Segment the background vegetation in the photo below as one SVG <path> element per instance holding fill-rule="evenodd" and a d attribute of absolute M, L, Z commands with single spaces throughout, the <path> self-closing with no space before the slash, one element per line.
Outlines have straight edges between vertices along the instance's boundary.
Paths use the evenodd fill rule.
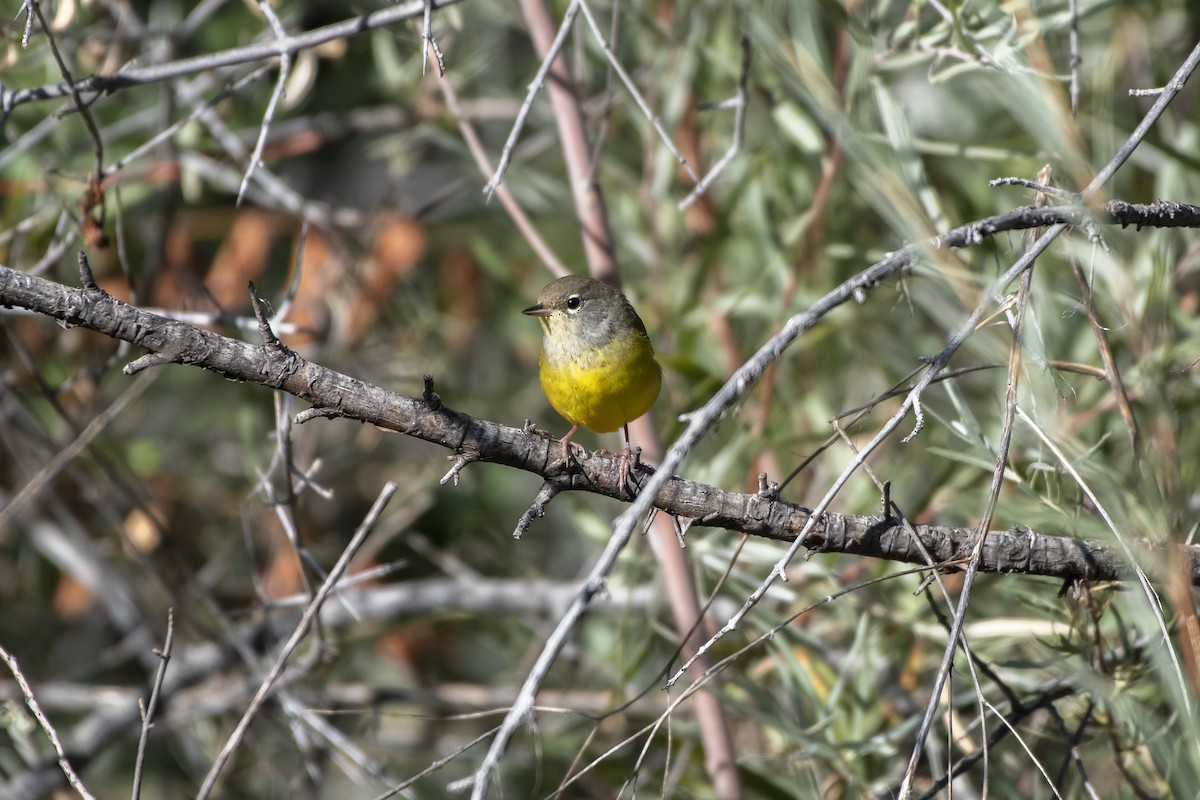
<path fill-rule="evenodd" d="M 140 724 L 136 715 L 102 728 L 149 694 L 171 607 L 176 617 L 172 670 L 198 670 L 166 693 L 144 755 L 146 797 L 191 797 L 298 617 L 303 595 L 337 557 L 387 481 L 400 487 L 353 566 L 363 593 L 329 601 L 343 617 L 307 642 L 222 777 L 220 797 L 374 797 L 448 758 L 405 790 L 413 798 L 441 798 L 477 768 L 488 742 L 460 751 L 498 723 L 565 604 L 605 543 L 620 503 L 575 492 L 559 496 L 519 541 L 509 535 L 539 487 L 538 477 L 496 465 L 473 465 L 445 486 L 446 450 L 341 419 L 285 425 L 304 404 L 179 365 L 122 375 L 139 350 L 8 309 L 0 315 L 0 644 L 15 656 L 93 794 L 109 798 L 130 792 Z M 75 251 L 85 249 L 104 289 L 132 303 L 255 341 L 247 280 L 281 312 L 277 332 L 308 359 L 405 394 L 418 395 L 427 372 L 447 405 L 483 419 L 565 432 L 536 385 L 539 326 L 519 313 L 553 275 L 502 207 L 480 192 L 489 178 L 469 152 L 463 125 L 475 130 L 494 165 L 541 62 L 520 5 L 466 0 L 431 14 L 446 73 L 423 63 L 421 15 L 297 53 L 244 199 L 236 201 L 278 77 L 278 59 L 260 58 L 89 95 L 89 123 L 69 96 L 11 104 L 14 91 L 155 65 L 276 38 L 270 19 L 255 2 L 40 3 L 26 46 L 22 18 L 4 24 L 0 263 L 76 286 Z M 563 49 L 586 113 L 594 179 L 606 201 L 624 288 L 645 320 L 668 375 L 652 417 L 665 441 L 788 318 L 890 250 L 1034 201 L 1031 190 L 988 182 L 1052 167 L 1052 184 L 1078 192 L 1118 148 L 1156 99 L 1128 92 L 1164 86 L 1198 40 L 1194 2 L 629 1 L 588 5 L 612 46 L 612 60 L 580 16 Z M 1191 230 L 1099 227 L 1100 244 L 1078 230 L 1058 239 L 1032 272 L 1019 368 L 1018 421 L 993 526 L 1100 539 L 1190 542 L 1197 526 L 1200 250 Z M 1200 773 L 1194 591 L 1147 555 L 1153 586 L 1068 584 L 1018 574 L 978 578 L 963 629 L 978 668 L 959 655 L 914 774 L 914 796 L 937 792 L 954 763 L 956 797 L 1195 797 Z M 921 432 L 905 444 L 912 417 L 868 461 L 912 521 L 970 527 L 984 516 L 1002 429 L 1016 287 L 991 285 L 1021 254 L 1024 237 L 1010 233 L 955 252 L 929 252 L 912 272 L 821 319 L 691 453 L 680 474 L 721 487 L 753 490 L 765 471 L 786 499 L 811 506 L 901 402 L 880 397 L 941 350 L 979 301 L 991 304 L 951 367 L 988 366 L 928 389 Z M 800 557 L 714 655 L 724 658 L 769 630 L 775 634 L 732 660 L 716 682 L 746 798 L 893 796 L 899 791 L 947 640 L 947 599 L 901 565 L 845 556 Z M 498 773 L 505 797 L 547 797 L 587 766 L 562 797 L 716 797 L 691 703 L 659 690 L 680 642 L 648 538 L 634 537 L 601 599 L 550 672 L 535 723 L 511 743 Z M 535 98 L 503 183 L 565 266 L 588 269 L 553 107 L 544 91 Z M 1192 81 L 1105 190 L 1128 202 L 1198 199 L 1196 84 Z M 779 543 L 696 527 L 686 549 L 698 591 L 718 626 L 741 605 L 784 551 Z M 0 788 L 34 773 L 62 777 L 12 681 L 1 683 Z M 700 201 L 679 210 L 694 185 L 613 69 L 619 62 L 680 152 L 704 176 L 733 143 L 744 39 L 750 55 L 740 147 Z M 279 1 L 269 8 L 291 35 L 392 5 Z M 1080 266 L 1134 413 L 1136 436 L 1109 381 L 1073 261 Z M 838 513 L 879 513 L 878 485 L 860 471 L 832 503 Z M 842 413 L 874 402 L 867 415 L 814 459 Z M 616 436 L 579 435 L 586 447 L 616 448 Z"/>

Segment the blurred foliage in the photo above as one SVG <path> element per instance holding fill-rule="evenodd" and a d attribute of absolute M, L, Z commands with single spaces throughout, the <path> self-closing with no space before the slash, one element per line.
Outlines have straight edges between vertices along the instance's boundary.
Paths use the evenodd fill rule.
<path fill-rule="evenodd" d="M 614 53 L 701 174 L 730 146 L 744 35 L 752 52 L 744 144 L 706 196 L 684 213 L 676 208 L 693 186 L 617 78 L 589 30 L 579 21 L 565 50 L 582 92 L 625 285 L 668 369 L 667 386 L 652 414 L 664 439 L 790 316 L 894 248 L 1033 201 L 1029 190 L 987 184 L 1052 166 L 1055 184 L 1075 192 L 1106 162 L 1155 100 L 1127 93 L 1164 85 L 1197 40 L 1196 3 L 1080 0 L 1077 21 L 1066 3 L 654 0 L 591 6 L 613 33 Z M 286 341 L 312 360 L 401 392 L 418 395 L 425 372 L 449 406 L 486 419 L 565 432 L 536 385 L 539 327 L 518 313 L 551 277 L 496 201 L 491 204 L 440 86 L 448 81 L 495 162 L 538 65 L 517 5 L 467 0 L 432 14 L 448 72 L 422 74 L 420 18 L 298 54 L 264 151 L 264 165 L 307 206 L 262 183 L 238 206 L 234 200 L 278 73 L 271 69 L 105 177 L 104 245 L 83 239 L 81 200 L 96 164 L 95 144 L 69 98 L 26 103 L 11 110 L 0 151 L 0 263 L 77 284 L 74 252 L 85 247 L 105 289 L 146 307 L 202 316 L 221 333 L 253 339 L 247 280 L 279 307 L 301 263 Z M 171 365 L 131 381 L 119 369 L 140 353 L 98 335 L 0 311 L 0 506 L 42 485 L 0 533 L 0 643 L 18 657 L 61 733 L 98 710 L 106 687 L 146 694 L 169 606 L 176 608 L 179 652 L 228 639 L 231 625 L 267 619 L 244 659 L 168 703 L 149 741 L 147 797 L 190 797 L 298 612 L 272 602 L 305 589 L 281 523 L 277 421 L 302 409 L 262 388 Z M 1102 229 L 1102 248 L 1078 232 L 1064 237 L 1036 264 L 1018 399 L 1041 433 L 1019 421 L 994 526 L 1113 540 L 1096 501 L 1125 540 L 1189 541 L 1197 526 L 1200 431 L 1189 424 L 1200 406 L 1200 250 L 1192 230 Z M 918 794 L 1012 718 L 1015 731 L 990 748 L 989 788 L 1007 797 L 1193 797 L 1200 768 L 1195 691 L 1176 626 L 1195 617 L 1192 591 L 1164 591 L 1169 565 L 1146 561 L 1158 594 L 1138 584 L 1069 587 L 1018 575 L 980 577 L 967 615 L 966 638 L 988 675 L 960 658 L 917 776 Z M 991 282 L 1018 257 L 1024 237 L 1013 233 L 955 252 L 929 252 L 911 274 L 830 315 L 798 341 L 684 464 L 687 478 L 730 488 L 755 487 L 759 471 L 781 480 L 833 433 L 831 418 L 876 399 L 939 351 L 979 301 L 992 305 L 952 366 L 993 365 L 927 391 L 924 430 L 907 445 L 891 439 L 869 461 L 910 520 L 973 526 L 984 512 L 1000 431 L 1012 326 Z M 750 798 L 894 796 L 946 642 L 946 601 L 916 575 L 880 581 L 898 566 L 827 554 L 799 562 L 715 652 L 724 658 L 769 630 L 775 635 L 734 659 L 718 680 Z M 288 705 L 268 707 L 226 777 L 222 797 L 371 797 L 456 751 L 497 722 L 557 616 L 552 603 L 532 612 L 448 602 L 443 608 L 331 629 L 288 683 L 295 696 L 342 733 L 365 761 L 301 725 Z M 325 493 L 304 486 L 289 512 L 314 565 L 330 567 L 387 479 L 402 487 L 359 567 L 396 565 L 376 582 L 403 586 L 433 577 L 574 585 L 602 547 L 619 504 L 587 496 L 560 496 L 519 542 L 508 535 L 538 488 L 537 477 L 485 464 L 468 467 L 457 486 L 441 486 L 445 451 L 343 420 L 317 420 L 291 430 L 291 458 Z M 646 731 L 674 696 L 658 690 L 678 642 L 648 542 L 635 539 L 610 587 L 652 587 L 652 600 L 589 616 L 549 678 L 537 727 L 518 737 L 503 763 L 505 797 L 546 796 L 581 767 L 597 762 L 563 797 L 633 796 L 712 797 L 689 704 Z M 177 60 L 273 37 L 255 3 L 116 2 L 42 5 L 74 77 Z M 587 269 L 550 104 L 537 96 L 504 182 L 565 264 Z M 260 63 L 123 88 L 90 103 L 108 169 Z M 1194 79 L 1107 188 L 1129 202 L 1200 198 Z M 720 531 L 692 529 L 687 548 L 701 592 L 722 622 L 766 576 L 781 547 Z M 1071 259 L 1083 266 L 1142 432 L 1135 450 L 1107 382 L 1059 368 L 1062 362 L 1102 366 Z M 21 20 L 3 23 L 5 93 L 63 80 L 41 27 L 21 46 Z M 136 724 L 82 768 L 85 781 L 101 797 L 128 793 L 136 750 Z M 0 728 L 0 779 L 18 775 L 47 744 L 9 701 Z M 784 487 L 784 499 L 814 505 L 852 455 L 839 442 Z M 290 33 L 388 5 L 280 1 L 271 6 Z M 45 469 L 97 417 L 128 391 L 142 392 L 57 474 Z M 478 764 L 479 746 L 413 785 L 410 796 L 437 798 Z M 859 474 L 833 502 L 839 513 L 879 513 L 877 486 Z M 847 436 L 861 447 L 899 405 L 884 399 Z M 985 774 L 979 762 L 954 785 L 957 797 L 981 796 Z M 1070 32 L 1078 23 L 1078 109 L 1072 113 Z M 95 702 L 57 700 L 69 687 L 96 690 Z M 616 437 L 583 435 L 587 447 L 616 447 Z"/>

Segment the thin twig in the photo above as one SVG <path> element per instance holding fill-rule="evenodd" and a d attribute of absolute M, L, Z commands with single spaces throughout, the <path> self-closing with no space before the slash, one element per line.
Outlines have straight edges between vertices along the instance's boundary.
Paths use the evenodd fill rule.
<path fill-rule="evenodd" d="M 159 64 L 132 66 L 117 73 L 91 76 L 78 82 L 74 87 L 81 95 L 108 92 L 136 85 L 160 82 L 191 74 L 298 52 L 331 41 L 357 35 L 415 17 L 424 13 L 425 0 L 410 0 L 401 4 L 384 7 L 374 12 L 287 37 Z M 0 128 L 12 109 L 24 103 L 70 96 L 73 88 L 65 83 L 15 91 L 7 97 L 0 118 Z M 438 9 L 462 0 L 433 0 Z"/>
<path fill-rule="evenodd" d="M 431 31 L 431 22 L 432 0 L 424 0 L 424 5 L 422 29 L 422 76 L 426 75 L 429 48 L 429 44 L 432 40 Z M 444 75 L 444 70 L 439 73 Z"/>
<path fill-rule="evenodd" d="M 733 98 L 723 103 L 721 107 L 733 106 L 735 113 L 732 140 L 728 149 L 718 161 L 698 183 L 689 195 L 679 202 L 677 210 L 684 211 L 705 193 L 741 150 L 744 134 L 746 109 L 748 101 L 747 88 L 751 62 L 751 50 L 749 38 L 743 34 L 741 43 L 742 49 L 742 63 L 737 92 Z"/>
<path fill-rule="evenodd" d="M 375 502 L 302 616 L 292 635 L 282 649 L 239 722 L 220 751 L 196 795 L 196 800 L 204 800 L 211 794 L 222 771 L 238 747 L 250 724 L 268 698 L 292 655 L 306 637 L 325 600 L 333 589 L 354 556 L 373 528 L 379 517 L 397 489 L 396 483 L 388 482 L 380 492 Z"/>
<path fill-rule="evenodd" d="M 431 30 L 431 13 L 433 5 L 433 0 L 424 0 L 425 4 L 423 19 L 422 36 L 422 75 L 426 75 L 429 49 L 433 50 L 438 67 L 439 77 L 445 77 L 445 64 L 442 52 Z"/>
<path fill-rule="evenodd" d="M 259 135 L 250 157 L 234 205 L 240 207 L 247 188 L 256 168 L 260 165 L 271 122 L 279 101 L 283 94 L 291 68 L 291 53 L 280 53 L 279 73 L 260 126 Z M 268 21 L 275 34 L 276 40 L 281 40 L 287 37 L 286 31 L 266 0 L 259 0 L 258 6 Z M 425 12 L 428 14 L 428 0 Z"/>
<path fill-rule="evenodd" d="M 594 35 L 614 70 L 622 81 L 640 109 L 650 122 L 669 151 L 694 181 L 699 182 L 700 178 L 685 157 L 681 154 L 669 135 L 662 126 L 661 120 L 651 109 L 634 82 L 623 67 L 594 17 L 586 0 L 580 0 L 579 7 Z"/>
<path fill-rule="evenodd" d="M 22 11 L 26 16 L 26 18 L 21 39 L 21 45 L 23 49 L 28 47 L 32 32 L 33 12 L 33 7 L 36 3 L 36 0 L 23 0 L 20 8 L 16 16 L 18 19 Z"/>
<path fill-rule="evenodd" d="M 499 186 L 511 160 L 513 150 L 526 121 L 534 100 L 545 84 L 546 78 L 556 61 L 570 31 L 571 26 L 580 8 L 581 0 L 572 0 L 565 14 L 555 37 L 527 91 L 526 98 L 519 109 L 508 138 L 502 150 L 499 162 L 493 175 L 484 188 L 483 192 L 489 201 Z"/>
<path fill-rule="evenodd" d="M 89 224 L 99 230 L 103 229 L 105 218 L 105 210 L 104 195 L 100 185 L 103 177 L 104 151 L 103 141 L 96 122 L 90 110 L 89 104 L 85 103 L 78 87 L 58 48 L 57 43 L 50 27 L 43 15 L 37 0 L 33 0 L 28 6 L 37 17 L 76 108 L 80 113 L 94 145 L 95 163 L 84 205 L 84 210 Z M 98 206 L 99 214 L 94 212 Z"/>
<path fill-rule="evenodd" d="M 502 184 L 497 186 L 496 192 L 501 204 L 522 235 L 544 265 L 557 277 L 565 276 L 570 272 L 562 263 L 553 250 L 540 234 L 507 187 Z M 493 174 L 494 169 L 474 127 L 462 108 L 451 81 L 443 77 L 438 83 L 446 103 L 447 108 L 457 121 L 461 135 L 480 172 L 485 176 Z"/>
<path fill-rule="evenodd" d="M 1011 185 L 1019 186 L 1066 199 L 1077 203 L 1078 197 L 1059 188 L 1019 177 L 1005 177 L 991 180 L 988 183 L 989 187 L 995 187 Z"/>
<path fill-rule="evenodd" d="M 1029 746 L 1020 735 L 1012 723 L 989 702 L 984 700 L 988 708 L 1010 732 L 1014 738 L 1029 757 L 1038 771 L 1043 777 L 1054 796 L 1059 800 L 1063 800 L 1063 796 L 1058 790 L 1045 768 Z"/>
<path fill-rule="evenodd" d="M 142 709 L 142 724 L 140 733 L 133 781 L 132 800 L 139 800 L 145 751 L 166 672 L 171 656 L 174 634 L 174 609 L 168 609 L 166 636 L 161 650 L 154 650 L 160 661 L 149 700 Z"/>
<path fill-rule="evenodd" d="M 248 74 L 229 84 L 210 98 L 194 108 L 189 114 L 156 133 L 145 142 L 139 145 L 104 169 L 103 177 L 107 178 L 118 172 L 135 160 L 147 154 L 173 135 L 230 96 L 264 75 L 271 69 L 271 65 L 262 65 Z"/>
<path fill-rule="evenodd" d="M 1077 259 L 1071 258 L 1069 263 L 1081 289 L 1081 302 L 1085 309 L 1096 339 L 1105 375 L 1122 418 L 1133 449 L 1137 453 L 1140 443 L 1140 431 L 1129 397 L 1110 345 L 1106 330 L 1099 317 L 1099 313 L 1095 305 L 1088 279 Z"/>
<path fill-rule="evenodd" d="M 0 532 L 13 531 L 12 523 L 22 508 L 42 491 L 62 469 L 73 461 L 99 435 L 140 397 L 155 379 L 154 375 L 135 381 L 109 406 L 93 418 L 79 435 L 60 449 L 9 501 L 0 511 Z"/>
<path fill-rule="evenodd" d="M 72 100 L 83 118 L 93 142 L 96 162 L 95 175 L 99 180 L 103 163 L 104 151 L 103 141 L 89 105 L 85 103 L 71 72 L 64 60 L 49 25 L 44 18 L 37 0 L 32 0 L 26 3 L 26 10 L 31 9 L 38 19 Z"/>
<path fill-rule="evenodd" d="M 486 739 L 494 733 L 496 729 L 494 728 L 481 734 L 474 739 L 459 747 L 446 756 L 433 762 L 427 767 L 404 781 L 399 783 L 386 792 L 377 796 L 374 800 L 387 800 L 406 790 L 419 780 L 435 772 L 461 755 Z"/>
<path fill-rule="evenodd" d="M 42 711 L 30 686 L 20 668 L 16 658 L 0 645 L 0 657 L 14 677 L 19 687 L 25 703 L 50 741 L 57 757 L 57 762 L 70 785 L 86 800 L 96 800 L 86 788 L 68 760 L 55 729 Z"/>
<path fill-rule="evenodd" d="M 546 507 L 555 496 L 562 491 L 562 485 L 545 480 L 538 493 L 527 509 L 520 517 L 514 530 L 513 537 L 519 539 L 528 530 L 534 519 L 544 516 Z"/>

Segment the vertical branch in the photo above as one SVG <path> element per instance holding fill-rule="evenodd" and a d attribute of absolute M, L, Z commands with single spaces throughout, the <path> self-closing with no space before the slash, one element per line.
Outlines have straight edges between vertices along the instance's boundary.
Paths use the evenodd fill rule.
<path fill-rule="evenodd" d="M 664 514 L 654 514 L 649 533 L 651 546 L 661 568 L 676 629 L 682 637 L 681 654 L 686 660 L 695 657 L 707 636 L 711 635 L 711 627 L 703 615 L 693 574 L 685 552 L 678 543 L 674 518 Z M 732 800 L 743 796 L 730 726 L 718 695 L 707 690 L 696 694 L 695 707 L 705 758 L 705 764 L 718 800 Z M 630 425 L 632 436 L 641 442 L 646 459 L 656 463 L 661 461 L 662 453 L 658 435 L 649 416 L 644 416 Z M 712 666 L 711 658 L 701 657 L 697 661 L 703 671 Z"/>
<path fill-rule="evenodd" d="M 582 107 L 564 57 L 554 54 L 549 73 L 552 102 L 577 213 L 583 229 L 585 251 L 591 276 L 616 285 L 619 281 L 603 195 L 594 179 Z M 482 800 L 487 794 L 496 768 L 516 728 L 530 718 L 534 700 L 544 678 L 596 593 L 602 588 L 635 529 L 625 513 L 614 525 L 612 535 L 578 595 L 560 619 L 522 685 L 474 777 L 471 800 Z M 664 571 L 677 628 L 685 640 L 685 651 L 693 660 L 697 657 L 700 636 L 694 635 L 702 616 L 694 584 L 684 551 L 677 545 L 672 522 L 661 517 L 653 528 L 654 548 Z M 706 692 L 697 697 L 697 714 L 709 772 L 719 800 L 738 800 L 742 795 L 731 734 L 718 698 Z M 538 54 L 545 59 L 560 40 L 544 0 L 520 0 Z M 658 437 L 647 416 L 631 424 L 637 438 L 657 456 Z"/>
<path fill-rule="evenodd" d="M 554 59 L 549 70 L 549 90 L 575 208 L 582 228 L 585 255 L 592 277 L 614 284 L 618 283 L 618 269 L 603 196 L 592 175 L 584 113 L 565 59 L 560 52 Z M 542 57 L 550 51 L 556 29 L 544 0 L 521 0 L 520 4 L 538 55 Z"/>

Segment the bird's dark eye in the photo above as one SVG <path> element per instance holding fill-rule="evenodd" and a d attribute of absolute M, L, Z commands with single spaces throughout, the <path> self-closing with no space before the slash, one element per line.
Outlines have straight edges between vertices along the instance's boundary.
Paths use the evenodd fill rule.
<path fill-rule="evenodd" d="M 566 306 L 571 311 L 578 310 L 582 304 L 582 300 L 580 296 L 576 295 L 572 295 L 567 299 Z"/>

